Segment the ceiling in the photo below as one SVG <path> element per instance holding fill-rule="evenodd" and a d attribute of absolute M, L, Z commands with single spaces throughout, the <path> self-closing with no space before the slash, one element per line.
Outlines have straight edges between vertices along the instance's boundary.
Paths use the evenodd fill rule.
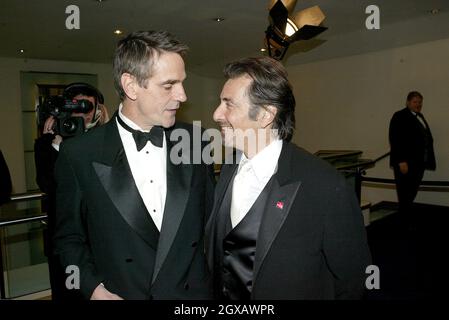
<path fill-rule="evenodd" d="M 226 62 L 239 57 L 260 54 L 265 30 L 268 24 L 268 0 L 104 0 L 100 2 L 95 0 L 0 0 L 0 56 L 23 58 L 110 63 L 115 44 L 120 36 L 113 34 L 114 29 L 122 29 L 125 34 L 134 30 L 167 29 L 191 47 L 187 62 L 188 69 L 205 74 L 214 73 Z M 299 10 L 318 4 L 326 15 L 325 26 L 330 28 L 315 39 L 294 43 L 289 49 L 285 59 L 290 65 L 342 56 L 449 37 L 449 0 L 299 0 L 295 10 Z M 365 8 L 374 2 L 380 9 L 381 29 L 368 31 L 365 26 Z M 65 29 L 66 6 L 76 4 L 80 10 L 80 30 Z M 428 12 L 433 9 L 439 9 L 440 13 L 433 15 Z M 214 22 L 215 17 L 225 18 L 223 22 Z"/>

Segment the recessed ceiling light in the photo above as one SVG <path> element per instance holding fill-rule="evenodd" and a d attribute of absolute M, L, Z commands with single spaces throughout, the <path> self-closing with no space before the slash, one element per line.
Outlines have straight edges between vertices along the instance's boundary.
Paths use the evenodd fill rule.
<path fill-rule="evenodd" d="M 218 17 L 216 18 L 214 18 L 213 21 L 217 22 L 221 22 L 225 20 L 224 18 Z"/>
<path fill-rule="evenodd" d="M 433 15 L 435 15 L 439 13 L 440 11 L 440 9 L 435 9 L 437 8 L 430 10 L 429 12 Z"/>
<path fill-rule="evenodd" d="M 124 32 L 118 29 L 117 28 L 114 32 L 114 34 L 119 35 L 120 35 Z"/>

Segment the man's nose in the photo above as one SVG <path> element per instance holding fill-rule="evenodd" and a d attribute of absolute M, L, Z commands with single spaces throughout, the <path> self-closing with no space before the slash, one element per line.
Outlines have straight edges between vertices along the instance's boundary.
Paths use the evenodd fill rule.
<path fill-rule="evenodd" d="M 223 115 L 223 111 L 222 111 L 223 109 L 221 103 L 216 109 L 213 114 L 213 119 L 215 122 L 219 122 L 223 120 L 224 116 Z"/>
<path fill-rule="evenodd" d="M 176 91 L 175 96 L 175 100 L 179 101 L 180 102 L 185 102 L 187 99 L 187 97 L 183 86 L 181 85 L 180 85 L 178 90 Z"/>

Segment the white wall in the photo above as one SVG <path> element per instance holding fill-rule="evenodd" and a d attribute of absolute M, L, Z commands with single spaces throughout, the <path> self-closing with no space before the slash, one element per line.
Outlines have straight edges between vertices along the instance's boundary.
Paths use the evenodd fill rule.
<path fill-rule="evenodd" d="M 177 119 L 187 122 L 201 120 L 202 127 L 207 128 L 212 128 L 216 127 L 212 117 L 213 112 L 218 105 L 220 100 L 219 99 L 220 93 L 224 82 L 224 78 L 214 78 L 201 76 L 188 71 L 188 76 L 185 82 L 185 90 L 188 98 L 187 102 L 182 105 L 180 110 L 177 115 Z"/>
<path fill-rule="evenodd" d="M 425 173 L 424 180 L 449 180 L 449 148 L 447 144 L 449 133 L 449 39 L 415 45 L 359 55 L 294 66 L 286 65 L 293 85 L 297 102 L 297 132 L 293 140 L 312 152 L 322 149 L 355 149 L 364 151 L 364 157 L 373 159 L 389 151 L 388 136 L 388 126 L 392 114 L 405 106 L 405 97 L 410 90 L 419 90 L 424 96 L 423 112 L 431 128 L 434 137 L 437 162 L 437 171 Z M 362 196 L 373 203 L 385 200 L 397 201 L 395 191 L 370 188 L 364 188 Z M 449 205 L 449 193 L 420 192 L 417 198 L 419 202 Z M 394 178 L 389 167 L 388 158 L 378 163 L 375 168 L 368 170 L 367 175 L 385 178 Z"/>
<path fill-rule="evenodd" d="M 0 95 L 1 99 L 0 104 L 0 147 L 4 155 L 11 173 L 13 184 L 13 192 L 18 193 L 25 192 L 26 188 L 25 184 L 24 155 L 22 133 L 21 95 L 20 80 L 20 72 L 25 71 L 48 72 L 98 74 L 98 86 L 104 95 L 107 104 L 110 111 L 114 110 L 118 100 L 113 87 L 111 66 L 106 64 L 100 64 L 73 62 L 4 58 L 0 58 Z"/>

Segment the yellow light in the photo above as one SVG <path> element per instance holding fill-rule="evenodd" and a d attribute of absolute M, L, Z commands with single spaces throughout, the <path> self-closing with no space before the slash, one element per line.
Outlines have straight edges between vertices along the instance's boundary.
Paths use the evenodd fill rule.
<path fill-rule="evenodd" d="M 119 35 L 123 33 L 121 30 L 118 29 L 114 31 L 114 34 Z"/>
<path fill-rule="evenodd" d="M 287 17 L 287 22 L 286 26 L 285 33 L 288 37 L 291 37 L 294 33 L 298 31 L 298 27 L 295 25 L 293 21 L 288 18 Z"/>
<path fill-rule="evenodd" d="M 322 23 L 325 18 L 324 14 L 318 6 L 314 6 L 303 10 L 299 11 L 292 16 L 292 20 L 297 27 L 297 28 L 301 28 L 305 25 L 318 26 Z"/>

